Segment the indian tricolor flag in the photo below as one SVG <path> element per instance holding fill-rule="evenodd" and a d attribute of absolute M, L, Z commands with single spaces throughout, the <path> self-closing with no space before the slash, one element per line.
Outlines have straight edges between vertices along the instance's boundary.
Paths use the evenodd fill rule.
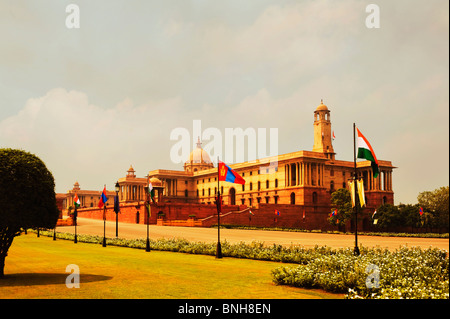
<path fill-rule="evenodd" d="M 365 159 L 371 161 L 371 165 L 373 172 L 374 179 L 378 177 L 379 173 L 378 161 L 374 152 L 373 149 L 368 141 L 360 131 L 358 128 L 356 128 L 358 137 L 357 140 L 358 150 L 357 157 L 363 159 Z"/>
<path fill-rule="evenodd" d="M 74 203 L 75 207 L 80 207 L 80 201 L 77 194 L 75 194 L 74 199 Z"/>

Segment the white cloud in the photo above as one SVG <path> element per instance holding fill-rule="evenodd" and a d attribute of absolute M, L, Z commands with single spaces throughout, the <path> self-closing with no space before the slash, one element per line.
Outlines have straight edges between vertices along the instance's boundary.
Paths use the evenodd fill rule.
<path fill-rule="evenodd" d="M 95 183 L 101 184 L 119 177 L 132 164 L 140 168 L 139 174 L 144 176 L 151 167 L 150 162 L 155 159 L 155 154 L 168 139 L 165 135 L 170 123 L 170 114 L 178 114 L 180 109 L 180 100 L 176 98 L 150 102 L 144 105 L 135 106 L 130 98 L 125 99 L 114 107 L 109 109 L 90 104 L 87 95 L 81 92 L 56 88 L 41 97 L 29 99 L 19 113 L 0 122 L 1 147 L 21 148 L 40 156 L 54 173 L 58 191 L 63 191 L 77 180 L 89 187 L 95 187 Z"/>

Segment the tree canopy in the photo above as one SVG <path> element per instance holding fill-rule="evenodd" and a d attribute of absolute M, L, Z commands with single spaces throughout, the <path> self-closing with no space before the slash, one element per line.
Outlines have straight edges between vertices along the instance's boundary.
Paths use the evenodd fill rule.
<path fill-rule="evenodd" d="M 14 237 L 20 234 L 21 229 L 40 227 L 47 228 L 55 228 L 59 213 L 56 204 L 55 188 L 54 179 L 51 173 L 37 156 L 21 150 L 9 149 L 0 149 L 0 277 L 3 273 L 4 259 L 11 244 Z"/>
<path fill-rule="evenodd" d="M 333 225 L 344 226 L 347 220 L 351 219 L 353 211 L 351 201 L 351 195 L 349 190 L 344 188 L 340 188 L 331 194 L 331 202 L 332 210 L 337 210 L 337 214 L 329 217 L 329 222 Z"/>

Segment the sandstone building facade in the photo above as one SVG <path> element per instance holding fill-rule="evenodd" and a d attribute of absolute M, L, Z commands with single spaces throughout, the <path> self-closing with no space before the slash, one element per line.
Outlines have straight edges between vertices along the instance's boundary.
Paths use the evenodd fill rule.
<path fill-rule="evenodd" d="M 253 162 L 246 162 L 228 165 L 244 178 L 246 183 L 242 185 L 220 182 L 220 191 L 223 196 L 224 212 L 224 223 L 249 225 L 295 227 L 310 229 L 333 229 L 327 221 L 331 208 L 331 193 L 340 188 L 348 188 L 347 183 L 354 175 L 354 161 L 336 160 L 333 146 L 330 110 L 322 102 L 313 113 L 314 142 L 312 151 L 299 151 L 261 159 Z M 152 214 L 149 222 L 163 225 L 186 224 L 191 219 L 190 225 L 209 226 L 215 222 L 213 216 L 217 215 L 214 203 L 218 188 L 218 171 L 199 141 L 180 171 L 159 169 L 150 171 L 148 176 L 157 192 L 156 200 L 152 205 Z M 394 167 L 390 161 L 379 160 L 380 175 L 375 179 L 369 161 L 357 161 L 357 173 L 359 178 L 363 178 L 366 198 L 366 206 L 360 219 L 363 229 L 370 228 L 369 217 L 377 207 L 385 203 L 394 203 L 394 193 L 392 185 L 392 175 Z M 131 222 L 143 222 L 142 218 L 135 217 L 144 215 L 144 203 L 146 199 L 147 177 L 137 178 L 134 170 L 131 166 L 125 177 L 118 180 L 120 187 L 119 198 L 123 211 L 127 211 L 128 217 L 122 216 L 122 219 Z M 86 212 L 95 217 L 95 201 L 78 190 L 78 196 L 85 196 Z M 70 205 L 70 196 L 75 190 L 69 193 L 66 205 Z M 274 216 L 274 209 L 280 210 L 280 216 Z M 92 200 L 94 208 L 89 210 Z"/>

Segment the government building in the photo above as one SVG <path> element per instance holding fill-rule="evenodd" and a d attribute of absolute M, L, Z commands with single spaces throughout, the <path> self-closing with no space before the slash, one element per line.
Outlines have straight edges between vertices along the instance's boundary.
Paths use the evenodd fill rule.
<path fill-rule="evenodd" d="M 332 142 L 332 135 L 330 111 L 322 102 L 313 112 L 314 145 L 311 151 L 304 150 L 261 159 L 254 161 L 228 165 L 245 179 L 245 185 L 220 182 L 220 192 L 223 196 L 223 210 L 220 223 L 257 226 L 331 230 L 338 228 L 329 224 L 327 220 L 331 211 L 331 193 L 340 188 L 348 188 L 348 181 L 354 177 L 354 161 L 336 160 Z M 183 170 L 168 170 L 160 169 L 149 171 L 148 175 L 156 192 L 155 202 L 151 206 L 150 223 L 161 225 L 210 226 L 217 222 L 215 199 L 218 189 L 218 172 L 209 155 L 201 146 L 199 139 L 196 146 L 183 166 Z M 378 160 L 380 175 L 375 179 L 369 161 L 357 161 L 357 177 L 363 179 L 366 199 L 366 205 L 359 220 L 363 230 L 370 230 L 370 216 L 377 207 L 386 203 L 394 204 L 394 194 L 392 186 L 392 174 L 394 167 L 390 161 Z M 118 179 L 118 194 L 121 205 L 120 217 L 124 222 L 143 223 L 147 222 L 144 204 L 147 197 L 147 177 L 136 177 L 134 169 L 130 167 L 125 177 Z M 99 219 L 98 209 L 89 207 L 100 196 L 77 189 L 78 196 L 86 192 L 85 208 L 80 210 L 80 215 Z M 73 203 L 75 189 L 68 191 L 64 206 L 68 209 Z M 115 214 L 110 206 L 109 216 L 115 221 Z M 114 196 L 116 192 L 109 192 Z"/>

